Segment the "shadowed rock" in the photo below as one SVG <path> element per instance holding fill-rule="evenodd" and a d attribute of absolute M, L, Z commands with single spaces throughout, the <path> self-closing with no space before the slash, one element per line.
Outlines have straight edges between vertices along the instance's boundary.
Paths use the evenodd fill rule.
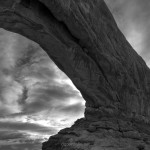
<path fill-rule="evenodd" d="M 119 149 L 130 150 L 139 149 L 139 147 L 149 148 L 149 133 L 150 99 L 150 81 L 149 77 L 150 73 L 149 69 L 143 60 L 132 48 L 118 28 L 112 15 L 103 0 L 10 0 L 0 0 L 0 27 L 10 31 L 18 33 L 40 44 L 40 45 L 47 53 L 60 69 L 67 74 L 74 84 L 80 91 L 86 102 L 85 118 L 78 120 L 71 128 L 62 130 L 56 135 L 51 137 L 48 141 L 43 144 L 43 150 L 114 150 Z"/>

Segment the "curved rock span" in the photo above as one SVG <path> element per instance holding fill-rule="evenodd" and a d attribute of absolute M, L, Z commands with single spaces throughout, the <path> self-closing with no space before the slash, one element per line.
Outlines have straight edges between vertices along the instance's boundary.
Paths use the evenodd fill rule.
<path fill-rule="evenodd" d="M 0 0 L 0 27 L 10 31 L 18 33 L 40 44 L 40 45 L 47 53 L 60 69 L 67 74 L 74 84 L 80 91 L 86 102 L 85 118 L 79 120 L 70 128 L 65 129 L 61 131 L 56 135 L 51 137 L 47 142 L 43 143 L 43 150 L 127 150 L 146 150 L 150 149 L 150 132 L 149 128 L 150 104 L 150 71 L 143 60 L 132 48 L 118 28 L 112 15 L 103 0 L 10 0 Z"/>

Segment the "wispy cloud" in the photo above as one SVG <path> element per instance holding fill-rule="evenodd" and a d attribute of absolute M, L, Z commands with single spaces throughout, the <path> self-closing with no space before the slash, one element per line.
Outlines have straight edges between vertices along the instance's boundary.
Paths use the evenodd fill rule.
<path fill-rule="evenodd" d="M 33 143 L 29 143 L 27 142 L 23 144 L 19 144 L 7 145 L 2 145 L 1 144 L 0 149 L 5 150 L 41 150 L 42 148 L 41 147 L 41 143 L 36 143 L 38 142 Z"/>

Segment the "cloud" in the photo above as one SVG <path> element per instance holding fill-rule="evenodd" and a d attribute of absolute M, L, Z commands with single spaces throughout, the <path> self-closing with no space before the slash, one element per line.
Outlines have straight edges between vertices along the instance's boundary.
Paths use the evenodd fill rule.
<path fill-rule="evenodd" d="M 2 102 L 2 109 L 1 110 L 3 115 L 0 119 L 0 130 L 7 132 L 11 131 L 12 132 L 14 131 L 18 134 L 2 134 L 5 139 L 9 139 L 2 148 L 5 149 L 18 149 L 25 146 L 21 145 L 27 140 L 33 141 L 31 140 L 35 138 L 42 140 L 57 132 L 59 130 L 66 127 L 72 125 L 75 120 L 83 115 L 84 107 L 82 103 L 83 100 L 76 89 L 72 85 L 72 84 L 69 80 L 64 73 L 60 72 L 59 70 L 49 58 L 44 51 L 36 45 L 28 44 L 28 47 L 24 48 L 22 54 L 17 57 L 18 59 L 15 64 L 12 71 L 8 72 L 8 74 L 6 69 L 5 73 L 9 75 L 11 82 L 7 82 L 9 86 L 6 86 L 6 82 L 4 82 L 4 87 L 2 92 L 4 100 Z M 13 106 L 17 106 L 19 108 L 13 110 L 19 110 L 13 112 L 11 102 L 13 97 L 15 97 L 13 101 Z M 30 143 L 26 141 L 26 149 L 28 144 L 32 147 L 35 146 L 35 141 L 30 145 Z M 6 106 L 8 107 L 6 114 L 6 108 L 4 108 L 4 101 L 6 104 L 6 98 L 8 102 Z M 76 111 L 76 116 L 73 115 Z M 32 49 L 32 52 L 28 51 Z M 12 97 L 8 96 L 12 94 Z M 12 147 L 8 145 L 14 145 Z M 6 89 L 6 92 L 3 91 Z"/>
<path fill-rule="evenodd" d="M 13 113 L 20 112 L 20 109 L 17 100 L 22 92 L 22 85 L 16 81 L 15 81 L 13 76 L 16 63 L 17 59 L 19 59 L 19 56 L 20 58 L 22 54 L 20 51 L 23 49 L 24 44 L 25 40 L 20 43 L 22 45 L 17 48 L 16 46 L 17 40 L 17 34 L 13 34 L 9 32 L 7 32 L 1 29 L 0 32 L 0 50 L 1 48 L 0 57 L 0 101 L 1 105 L 0 106 L 0 110 L 1 114 L 8 114 Z M 22 49 L 21 48 L 22 46 Z"/>
<path fill-rule="evenodd" d="M 71 86 L 66 84 L 67 85 L 62 84 L 64 85 L 57 85 L 59 84 L 54 85 L 50 86 L 52 85 L 46 85 L 46 83 L 44 87 L 44 84 L 42 87 L 41 84 L 38 88 L 38 85 L 34 87 L 34 89 L 30 94 L 31 97 L 35 97 L 38 98 L 36 97 L 42 98 L 44 95 L 47 96 L 47 94 L 50 100 L 52 99 L 53 101 L 53 99 L 56 100 L 54 99 L 59 100 L 65 100 L 63 99 L 78 97 L 78 92 L 74 90 L 73 90 Z"/>
<path fill-rule="evenodd" d="M 27 138 L 28 137 L 25 133 L 21 133 L 14 131 L 9 131 L 11 130 L 7 131 L 9 130 L 3 130 L 5 131 L 0 131 L 0 140 L 2 141 L 16 139 L 14 140 L 22 138 Z"/>
<path fill-rule="evenodd" d="M 25 88 L 27 92 L 28 91 L 31 91 L 27 93 L 32 93 L 32 97 L 31 94 L 27 95 L 29 100 L 34 99 L 35 99 L 39 96 L 40 96 L 38 99 L 44 100 L 44 97 L 47 101 L 49 93 L 47 96 L 48 89 L 41 89 L 40 91 L 40 88 L 44 87 L 48 82 L 49 86 L 48 88 L 49 88 L 51 83 L 52 84 L 56 84 L 54 80 L 58 78 L 54 64 L 42 49 L 36 44 L 30 41 L 25 38 L 18 36 L 20 35 L 10 33 L 3 30 L 0 30 L 1 34 L 0 39 L 0 46 L 2 50 L 1 49 L 0 58 L 1 56 L 0 63 L 0 84 L 0 104 L 1 102 L 0 110 L 1 114 L 5 114 L 18 113 L 22 111 L 22 108 L 24 111 L 23 101 L 25 105 L 26 100 L 25 95 Z M 32 102 L 31 106 L 35 105 L 34 106 L 34 108 L 40 107 L 40 101 L 36 101 L 38 102 Z M 56 88 L 54 91 L 51 87 L 51 91 L 56 92 Z M 35 89 L 38 85 L 39 90 Z M 55 94 L 58 94 L 62 91 L 58 90 L 60 91 Z M 52 98 L 50 96 L 49 100 Z M 33 95 L 33 91 L 35 91 L 34 93 Z M 44 106 L 46 106 L 46 102 L 45 104 Z M 40 92 L 40 94 L 37 93 Z"/>
<path fill-rule="evenodd" d="M 150 19 L 148 19 L 150 15 L 150 1 L 148 0 L 112 0 L 105 0 L 113 14 L 117 23 L 119 27 L 133 47 L 143 58 L 147 63 L 147 65 L 150 58 L 150 34 L 150 29 L 149 31 L 150 25 Z"/>
<path fill-rule="evenodd" d="M 55 133 L 56 133 L 57 130 L 51 127 L 48 127 L 32 123 L 22 122 L 12 122 L 6 121 L 8 122 L 0 122 L 0 131 L 7 130 L 11 130 L 26 131 L 31 132 L 35 133 L 33 132 L 44 134 L 46 135 L 47 134 L 51 135 Z"/>
<path fill-rule="evenodd" d="M 24 144 L 18 144 L 14 145 L 16 144 L 10 145 L 4 145 L 0 146 L 0 149 L 5 150 L 41 150 L 42 145 L 41 147 L 42 144 L 40 143 L 26 143 Z"/>
<path fill-rule="evenodd" d="M 0 50 L 1 48 L 0 57 L 0 149 L 7 150 L 29 150 L 27 149 L 37 150 L 41 149 L 41 141 L 51 135 L 55 134 L 59 130 L 66 127 L 72 125 L 75 120 L 79 118 L 83 117 L 84 107 L 82 98 L 80 94 L 65 74 L 58 69 L 58 68 L 52 61 L 45 52 L 41 49 L 39 45 L 19 35 L 5 31 L 1 29 L 0 32 Z"/>
<path fill-rule="evenodd" d="M 80 102 L 73 104 L 61 107 L 59 110 L 61 112 L 65 114 L 70 114 L 68 115 L 73 116 L 74 114 L 79 115 L 77 114 L 82 114 L 83 110 L 84 112 L 85 106 Z"/>
<path fill-rule="evenodd" d="M 12 128 L 9 130 L 5 130 L 1 131 L 2 129 L 0 131 L 0 149 L 7 150 L 28 150 L 26 149 L 31 150 L 31 149 L 34 150 L 41 150 L 42 144 L 42 143 L 44 139 L 41 135 L 41 137 L 37 135 L 36 134 L 34 138 L 29 137 L 33 134 L 28 133 L 26 130 L 21 132 L 17 130 L 17 131 L 12 129 Z"/>
<path fill-rule="evenodd" d="M 58 107 L 62 107 L 67 105 L 69 99 L 79 100 L 83 101 L 81 97 L 71 82 L 65 74 L 61 72 L 47 55 L 39 46 L 39 45 L 21 36 L 7 32 L 3 30 L 0 30 L 1 34 L 0 37 L 0 43 L 4 43 L 0 46 L 3 48 L 6 55 L 1 61 L 2 61 L 1 65 L 2 71 L 0 70 L 1 75 L 0 78 L 0 101 L 1 105 L 0 109 L 1 115 L 6 115 L 14 113 L 15 114 L 30 114 L 37 113 L 44 110 L 49 109 L 49 110 L 53 109 L 58 110 Z M 7 61 L 11 60 L 11 63 L 7 64 Z M 9 45 L 9 50 L 7 49 L 7 45 Z M 1 35 L 6 38 L 5 40 Z M 6 40 L 9 43 L 6 44 Z M 10 67 L 5 67 L 8 65 Z M 9 40 L 8 35 L 10 38 Z"/>

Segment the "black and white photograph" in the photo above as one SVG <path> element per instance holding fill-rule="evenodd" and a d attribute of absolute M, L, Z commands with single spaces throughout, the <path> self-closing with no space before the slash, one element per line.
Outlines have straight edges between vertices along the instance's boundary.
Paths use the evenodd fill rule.
<path fill-rule="evenodd" d="M 0 150 L 150 150 L 150 46 L 150 0 L 0 0 Z"/>

